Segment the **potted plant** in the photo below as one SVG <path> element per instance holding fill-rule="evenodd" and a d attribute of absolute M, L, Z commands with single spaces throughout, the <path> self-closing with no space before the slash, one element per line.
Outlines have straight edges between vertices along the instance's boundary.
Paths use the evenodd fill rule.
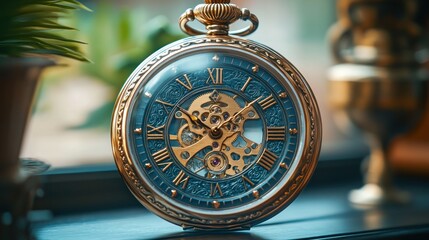
<path fill-rule="evenodd" d="M 55 56 L 59 56 L 84 61 L 88 61 L 79 49 L 81 42 L 66 37 L 66 32 L 74 29 L 68 26 L 61 24 L 58 20 L 79 9 L 90 10 L 76 0 L 14 0 L 12 1 L 3 1 L 0 10 L 0 129 L 1 136 L 0 141 L 0 216 L 12 216 L 10 221 L 0 221 L 0 238 L 26 239 L 27 228 L 21 224 L 25 222 L 27 212 L 31 209 L 32 198 L 36 186 L 30 177 L 31 173 L 29 165 L 24 169 L 19 160 L 19 155 L 25 128 L 30 111 L 39 76 L 44 68 L 55 64 Z"/>
<path fill-rule="evenodd" d="M 66 31 L 75 30 L 58 22 L 59 18 L 66 16 L 75 10 L 80 9 L 89 10 L 77 0 L 14 0 L 12 1 L 5 1 L 0 9 L 0 110 L 1 114 L 0 123 L 0 132 L 4 135 L 0 139 L 0 177 L 6 174 L 1 172 L 16 173 L 10 169 L 19 167 L 18 159 L 24 132 L 38 80 L 42 69 L 55 63 L 53 56 L 60 56 L 81 61 L 88 61 L 79 49 L 81 42 L 65 37 Z"/>

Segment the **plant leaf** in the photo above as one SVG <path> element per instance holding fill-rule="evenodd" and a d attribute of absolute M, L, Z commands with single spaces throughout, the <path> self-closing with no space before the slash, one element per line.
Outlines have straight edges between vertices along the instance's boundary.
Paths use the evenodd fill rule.
<path fill-rule="evenodd" d="M 58 23 L 56 20 L 61 17 L 65 17 L 73 11 L 80 9 L 92 11 L 77 0 L 15 0 L 3 2 L 0 11 L 0 56 L 24 56 L 27 54 L 37 54 L 58 55 L 82 61 L 89 61 L 79 49 L 79 45 L 84 44 L 84 42 L 69 38 L 65 36 L 66 31 L 76 30 L 75 28 Z"/>

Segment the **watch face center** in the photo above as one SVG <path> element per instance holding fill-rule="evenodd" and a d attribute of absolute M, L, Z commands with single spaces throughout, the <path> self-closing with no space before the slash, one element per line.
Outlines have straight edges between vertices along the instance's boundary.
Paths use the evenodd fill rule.
<path fill-rule="evenodd" d="M 264 144 L 262 141 L 264 128 L 262 127 L 263 121 L 259 113 L 255 107 L 259 98 L 255 98 L 245 99 L 245 97 L 229 89 L 204 90 L 199 93 L 191 93 L 182 100 L 174 113 L 171 117 L 169 136 L 173 139 L 172 150 L 181 165 L 189 169 L 200 177 L 207 179 L 226 179 L 241 173 L 256 162 Z M 156 134 L 160 134 L 157 128 L 156 130 Z M 174 142 L 177 137 L 178 144 Z"/>
<path fill-rule="evenodd" d="M 212 129 L 211 131 L 210 129 L 209 136 L 213 139 L 219 139 L 221 138 L 223 134 L 222 130 L 218 129 Z"/>

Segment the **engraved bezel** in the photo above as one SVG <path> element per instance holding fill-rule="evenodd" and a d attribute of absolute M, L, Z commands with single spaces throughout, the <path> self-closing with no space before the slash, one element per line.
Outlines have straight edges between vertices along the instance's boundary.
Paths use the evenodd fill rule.
<path fill-rule="evenodd" d="M 147 208 L 161 217 L 184 228 L 213 229 L 246 229 L 271 217 L 278 213 L 286 207 L 298 196 L 309 180 L 317 164 L 322 138 L 320 113 L 313 94 L 304 78 L 292 64 L 282 56 L 271 49 L 256 42 L 230 36 L 202 36 L 187 38 L 173 43 L 163 48 L 152 55 L 137 67 L 126 82 L 117 99 L 112 119 L 111 137 L 113 152 L 116 164 L 126 184 L 137 199 Z M 161 194 L 144 179 L 141 167 L 133 156 L 133 151 L 130 146 L 128 133 L 131 127 L 129 122 L 136 96 L 149 79 L 157 72 L 179 56 L 193 52 L 204 51 L 209 49 L 220 49 L 244 56 L 252 56 L 252 60 L 259 60 L 260 64 L 273 68 L 269 71 L 277 72 L 278 81 L 289 90 L 292 94 L 300 113 L 299 120 L 301 128 L 299 133 L 300 137 L 299 148 L 292 165 L 283 180 L 267 194 L 248 206 L 226 211 L 219 209 L 199 211 L 174 202 Z"/>

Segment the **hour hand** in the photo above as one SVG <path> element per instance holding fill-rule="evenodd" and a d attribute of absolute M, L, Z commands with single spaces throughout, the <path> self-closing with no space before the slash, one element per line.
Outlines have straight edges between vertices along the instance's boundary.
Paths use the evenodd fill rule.
<path fill-rule="evenodd" d="M 186 124 L 189 130 L 190 131 L 198 135 L 205 135 L 206 133 L 206 129 L 197 124 L 193 121 L 192 121 L 191 117 L 182 111 L 177 111 L 175 115 L 176 118 L 185 120 L 187 124 Z M 182 113 L 184 114 L 181 114 Z"/>
<path fill-rule="evenodd" d="M 211 127 L 207 125 L 203 122 L 196 116 L 192 115 L 190 112 L 183 108 L 179 106 L 178 105 L 178 109 L 190 118 L 191 121 L 207 128 L 211 128 Z"/>

